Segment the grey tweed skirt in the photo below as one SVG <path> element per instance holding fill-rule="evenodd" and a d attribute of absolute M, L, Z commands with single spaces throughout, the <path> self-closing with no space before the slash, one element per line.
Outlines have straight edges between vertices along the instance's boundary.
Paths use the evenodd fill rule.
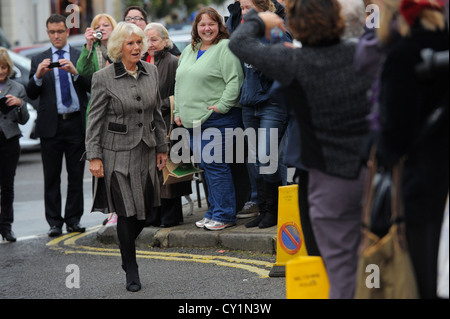
<path fill-rule="evenodd" d="M 138 220 L 145 220 L 147 215 L 152 213 L 152 208 L 160 205 L 160 186 L 156 166 L 156 153 L 155 148 L 151 148 L 143 142 L 131 150 L 118 152 L 116 151 L 103 150 L 104 179 L 103 183 L 98 183 L 98 188 L 105 188 L 94 190 L 94 206 L 92 210 L 106 212 L 116 212 L 118 216 L 130 217 L 136 216 Z M 107 200 L 96 198 L 97 196 L 101 197 L 105 195 Z M 108 207 L 98 207 L 105 206 L 106 203 Z"/>

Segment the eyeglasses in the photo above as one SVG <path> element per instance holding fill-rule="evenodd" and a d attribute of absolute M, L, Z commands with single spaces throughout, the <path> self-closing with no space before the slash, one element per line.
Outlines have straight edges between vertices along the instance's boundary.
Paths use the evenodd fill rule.
<path fill-rule="evenodd" d="M 47 33 L 51 35 L 57 34 L 56 33 L 60 35 L 65 33 L 67 31 L 65 30 L 55 30 L 57 31 L 53 30 L 48 30 Z"/>
<path fill-rule="evenodd" d="M 131 17 L 127 16 L 125 19 L 126 22 L 131 22 L 133 20 L 137 22 L 142 21 L 144 21 L 144 18 L 139 16 Z"/>

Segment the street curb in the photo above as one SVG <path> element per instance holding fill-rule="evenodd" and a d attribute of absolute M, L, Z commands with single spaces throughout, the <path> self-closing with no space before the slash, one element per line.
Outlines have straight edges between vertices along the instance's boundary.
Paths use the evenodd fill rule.
<path fill-rule="evenodd" d="M 220 231 L 213 231 L 197 228 L 194 221 L 200 220 L 203 216 L 206 210 L 206 202 L 202 202 L 200 209 L 196 202 L 193 215 L 185 215 L 183 224 L 167 228 L 149 227 L 145 227 L 139 236 L 136 241 L 136 246 L 142 248 L 152 247 L 169 248 L 204 248 L 221 249 L 238 250 L 269 254 L 276 254 L 276 241 L 277 227 L 275 226 L 266 229 L 252 228 L 246 228 L 245 225 L 250 219 L 238 219 L 237 225 Z M 104 244 L 118 244 L 117 227 L 114 225 L 104 226 L 97 231 L 97 240 Z M 184 205 L 183 211 L 189 210 L 189 205 Z"/>

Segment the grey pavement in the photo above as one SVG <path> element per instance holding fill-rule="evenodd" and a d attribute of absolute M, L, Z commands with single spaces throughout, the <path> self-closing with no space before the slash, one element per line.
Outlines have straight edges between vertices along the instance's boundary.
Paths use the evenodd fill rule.
<path fill-rule="evenodd" d="M 194 202 L 193 214 L 190 214 L 190 204 L 183 205 L 184 224 L 166 228 L 160 228 L 151 226 L 145 228 L 137 239 L 136 243 L 138 247 L 185 248 L 219 248 L 227 250 L 239 250 L 270 254 L 276 254 L 276 249 L 277 225 L 263 230 L 258 227 L 252 228 L 246 228 L 245 225 L 252 218 L 238 219 L 237 225 L 218 231 L 213 231 L 197 228 L 194 223 L 202 218 L 207 209 L 206 201 L 203 197 L 200 209 L 196 200 Z M 118 243 L 117 232 L 115 225 L 101 227 L 97 234 L 97 238 L 101 243 L 108 244 Z"/>

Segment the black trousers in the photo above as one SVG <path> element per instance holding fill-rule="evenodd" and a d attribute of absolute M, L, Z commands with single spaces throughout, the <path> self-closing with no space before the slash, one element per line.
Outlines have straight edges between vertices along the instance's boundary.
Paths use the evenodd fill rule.
<path fill-rule="evenodd" d="M 7 140 L 2 132 L 0 132 L 0 231 L 2 233 L 11 231 L 11 226 L 14 219 L 13 205 L 14 197 L 14 182 L 16 170 L 20 155 L 20 151 L 19 136 L 17 136 Z"/>
<path fill-rule="evenodd" d="M 82 128 L 80 114 L 68 120 L 59 119 L 57 133 L 54 138 L 41 138 L 41 152 L 44 175 L 44 186 L 45 214 L 47 222 L 51 226 L 62 227 L 64 223 L 71 225 L 78 223 L 82 217 L 84 208 L 83 185 L 85 162 L 81 160 L 83 154 L 85 150 L 84 133 L 84 129 Z M 63 158 L 65 159 L 68 178 L 67 194 L 64 217 L 62 215 L 61 182 L 61 177 Z"/>

